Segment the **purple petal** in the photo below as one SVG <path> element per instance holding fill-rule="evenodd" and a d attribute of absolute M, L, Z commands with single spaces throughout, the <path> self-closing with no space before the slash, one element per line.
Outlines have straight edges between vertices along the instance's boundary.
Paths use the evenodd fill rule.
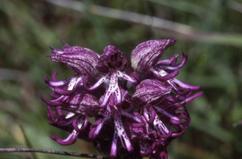
<path fill-rule="evenodd" d="M 72 78 L 71 78 L 68 84 L 67 90 L 70 91 L 71 91 L 77 87 L 79 85 L 83 85 L 83 78 L 81 77 L 74 77 Z"/>
<path fill-rule="evenodd" d="M 67 80 L 56 80 L 56 77 L 55 77 L 50 80 L 45 80 L 46 82 L 53 91 L 54 92 L 61 95 L 68 95 L 72 93 L 76 88 L 82 86 L 87 82 L 87 78 L 85 77 L 79 76 L 81 77 L 73 77 Z"/>
<path fill-rule="evenodd" d="M 176 61 L 177 55 L 174 55 L 168 58 L 169 59 L 164 59 L 160 60 L 155 64 L 158 66 L 162 66 L 167 65 L 165 66 L 170 65 L 175 62 L 173 61 Z"/>
<path fill-rule="evenodd" d="M 80 101 L 83 99 L 83 95 L 79 93 L 76 93 L 75 95 L 69 98 L 68 103 L 68 104 L 73 105 L 75 106 L 80 105 Z"/>
<path fill-rule="evenodd" d="M 103 53 L 100 57 L 99 60 L 97 67 L 98 70 L 102 72 L 108 73 L 109 71 L 116 70 L 124 70 L 126 68 L 127 64 L 127 60 L 123 53 L 114 45 L 108 45 L 104 48 Z"/>
<path fill-rule="evenodd" d="M 118 137 L 116 132 L 114 132 L 114 134 L 111 147 L 110 156 L 112 157 L 116 157 L 117 155 L 117 147 Z"/>
<path fill-rule="evenodd" d="M 157 115 L 154 110 L 150 108 L 144 107 L 143 114 L 145 119 L 150 122 L 153 122 L 154 120 Z"/>
<path fill-rule="evenodd" d="M 58 94 L 61 95 L 69 95 L 73 92 L 71 91 L 69 91 L 64 88 L 53 88 L 52 90 L 53 92 Z"/>
<path fill-rule="evenodd" d="M 89 138 L 92 139 L 96 138 L 96 137 L 100 132 L 104 124 L 107 120 L 109 118 L 103 118 L 105 119 L 100 119 L 96 121 L 89 132 Z"/>
<path fill-rule="evenodd" d="M 188 56 L 184 54 L 183 54 L 179 56 L 177 56 L 176 61 L 178 61 L 179 57 L 181 59 L 179 63 L 176 63 L 169 66 L 165 67 L 166 70 L 171 70 L 169 71 L 177 70 L 181 69 L 187 62 L 188 58 Z"/>
<path fill-rule="evenodd" d="M 154 120 L 153 123 L 154 127 L 158 130 L 164 135 L 166 136 L 169 135 L 170 132 L 164 123 L 159 119 L 158 115 L 156 115 Z"/>
<path fill-rule="evenodd" d="M 198 90 L 201 88 L 198 86 L 194 86 L 183 82 L 177 79 L 173 79 L 175 80 L 172 80 L 172 83 L 176 84 L 178 86 L 178 90 L 179 88 L 183 89 L 194 90 Z"/>
<path fill-rule="evenodd" d="M 69 119 L 75 116 L 76 114 L 72 112 L 68 112 L 66 116 L 65 115 L 65 119 Z"/>
<path fill-rule="evenodd" d="M 173 115 L 167 111 L 159 107 L 155 107 L 156 110 L 164 115 L 169 118 L 171 123 L 176 124 L 180 124 L 180 122 L 181 122 L 179 118 Z"/>
<path fill-rule="evenodd" d="M 68 82 L 65 80 L 57 80 L 55 71 L 53 74 L 52 72 L 51 79 L 50 80 L 46 78 L 45 81 L 48 85 L 48 86 L 53 87 L 58 87 L 63 86 Z"/>
<path fill-rule="evenodd" d="M 98 62 L 98 54 L 93 51 L 89 49 L 80 47 L 78 46 L 66 46 L 62 49 L 53 49 L 51 55 L 51 57 L 52 61 L 64 63 L 71 67 L 78 73 L 88 75 L 93 75 L 95 72 L 95 68 Z"/>
<path fill-rule="evenodd" d="M 86 118 L 82 119 L 83 118 L 80 118 L 73 121 L 73 127 L 78 131 L 82 130 L 82 129 L 86 128 L 86 127 L 88 124 L 88 122 Z"/>
<path fill-rule="evenodd" d="M 118 78 L 116 73 L 113 73 L 110 77 L 108 89 L 106 90 L 103 100 L 101 104 L 101 106 L 105 106 L 108 102 L 110 97 L 112 96 L 110 95 L 115 95 L 112 97 L 116 99 L 112 99 L 118 102 L 117 103 L 117 104 L 121 102 L 121 94 L 120 89 L 118 83 Z"/>
<path fill-rule="evenodd" d="M 161 98 L 162 97 L 170 93 L 171 92 L 171 88 L 170 86 L 163 83 L 157 80 L 154 80 L 149 79 L 142 81 L 136 88 L 136 90 L 133 96 L 135 98 L 137 98 L 141 100 L 142 102 L 149 103 Z"/>
<path fill-rule="evenodd" d="M 117 72 L 119 78 L 121 78 L 127 81 L 132 83 L 136 83 L 137 82 L 136 79 L 135 79 L 132 77 L 120 71 Z"/>
<path fill-rule="evenodd" d="M 131 142 L 125 130 L 122 122 L 120 116 L 116 114 L 114 118 L 115 130 L 121 142 L 122 146 L 128 150 L 128 151 L 132 151 L 133 149 Z"/>
<path fill-rule="evenodd" d="M 199 92 L 197 93 L 196 93 L 186 98 L 186 99 L 179 103 L 179 104 L 183 105 L 184 104 L 189 103 L 198 98 L 202 96 L 203 96 L 203 92 Z"/>
<path fill-rule="evenodd" d="M 64 139 L 59 137 L 60 136 L 53 135 L 51 138 L 58 143 L 62 145 L 70 145 L 74 143 L 77 139 L 79 134 L 79 132 L 74 129 L 72 132 L 73 133 L 71 133 L 65 138 Z"/>
<path fill-rule="evenodd" d="M 72 123 L 72 120 L 66 120 L 66 118 L 65 117 L 69 114 L 63 115 L 65 113 L 61 112 L 58 112 L 61 110 L 54 109 L 56 110 L 52 110 L 53 107 L 48 106 L 48 117 L 49 123 L 58 127 L 61 127 L 69 125 Z"/>
<path fill-rule="evenodd" d="M 151 71 L 154 75 L 154 76 L 160 80 L 164 81 L 172 79 L 176 77 L 179 73 L 180 72 L 176 70 L 170 73 L 167 73 L 165 70 L 161 69 L 158 71 L 154 69 L 151 69 Z"/>
<path fill-rule="evenodd" d="M 170 46 L 175 44 L 175 40 L 171 39 L 162 39 L 160 40 L 151 40 L 143 42 L 136 46 L 136 48 L 132 51 L 131 56 L 131 64 L 133 68 L 134 69 L 140 72 L 143 71 L 147 70 L 153 65 L 157 62 L 160 56 L 166 48 Z"/>
<path fill-rule="evenodd" d="M 44 101 L 49 105 L 51 105 L 55 106 L 63 104 L 63 102 L 67 100 L 68 97 L 64 95 L 62 95 L 54 99 Z"/>
<path fill-rule="evenodd" d="M 57 87 L 64 86 L 67 82 L 68 81 L 60 80 L 58 81 L 46 81 L 47 84 L 52 87 Z"/>
<path fill-rule="evenodd" d="M 117 106 L 119 104 L 127 100 L 128 98 L 128 92 L 123 89 L 118 89 L 119 92 L 114 92 L 110 94 L 109 98 L 106 98 L 107 97 L 106 94 L 102 96 L 101 95 L 100 102 L 101 103 L 102 103 L 101 107 L 102 106 Z M 108 101 L 104 101 L 105 97 L 106 99 Z M 104 105 L 103 105 L 103 103 L 107 103 Z"/>
<path fill-rule="evenodd" d="M 106 78 L 108 77 L 104 76 L 100 78 L 94 85 L 89 88 L 89 90 L 95 90 L 96 89 L 108 79 Z"/>
<path fill-rule="evenodd" d="M 132 120 L 137 122 L 141 122 L 142 121 L 138 118 L 140 117 L 138 117 L 123 110 L 121 111 L 121 115 L 122 115 Z"/>
<path fill-rule="evenodd" d="M 94 96 L 90 94 L 85 94 L 83 97 L 81 103 L 80 101 L 80 105 L 82 105 L 88 107 L 95 107 L 99 105 L 99 103 L 95 96 Z"/>
<path fill-rule="evenodd" d="M 188 58 L 188 56 L 184 54 L 180 54 L 182 55 L 177 55 L 173 56 L 169 59 L 163 60 L 161 60 L 156 63 L 156 67 L 171 71 L 178 70 L 182 68 L 187 62 Z"/>

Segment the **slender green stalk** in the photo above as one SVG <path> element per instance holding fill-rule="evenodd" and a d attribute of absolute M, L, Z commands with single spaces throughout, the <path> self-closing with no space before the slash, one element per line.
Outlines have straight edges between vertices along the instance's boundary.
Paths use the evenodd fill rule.
<path fill-rule="evenodd" d="M 108 159 L 105 157 L 93 154 L 89 154 L 74 152 L 70 152 L 57 150 L 43 149 L 26 148 L 19 147 L 15 147 L 13 148 L 0 148 L 0 153 L 29 153 L 27 152 L 41 153 L 48 154 L 59 155 L 73 157 L 81 157 L 85 158 L 100 159 Z"/>

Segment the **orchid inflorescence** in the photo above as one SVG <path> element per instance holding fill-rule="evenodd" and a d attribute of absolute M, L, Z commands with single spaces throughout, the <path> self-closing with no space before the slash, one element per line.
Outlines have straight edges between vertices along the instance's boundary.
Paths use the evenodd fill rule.
<path fill-rule="evenodd" d="M 45 100 L 48 106 L 48 116 L 50 124 L 69 132 L 69 134 L 65 139 L 55 135 L 51 138 L 58 143 L 64 145 L 72 144 L 79 138 L 91 141 L 101 150 L 108 152 L 111 158 L 123 156 L 135 158 L 142 158 L 142 156 L 146 156 L 152 159 L 164 159 L 168 157 L 166 149 L 171 140 L 182 135 L 188 127 L 190 122 L 190 118 L 186 108 L 186 104 L 198 97 L 202 95 L 198 86 L 192 86 L 181 81 L 175 78 L 187 61 L 187 56 L 184 54 L 173 56 L 167 59 L 159 59 L 165 49 L 175 44 L 175 40 L 171 39 L 163 39 L 159 40 L 151 40 L 143 42 L 136 46 L 131 53 L 130 61 L 121 50 L 114 45 L 107 45 L 104 49 L 101 55 L 87 48 L 76 46 L 65 45 L 62 49 L 52 49 L 51 56 L 51 61 L 63 63 L 70 67 L 74 70 L 75 75 L 65 80 L 58 80 L 54 72 L 51 78 L 45 81 L 52 90 L 51 99 Z"/>

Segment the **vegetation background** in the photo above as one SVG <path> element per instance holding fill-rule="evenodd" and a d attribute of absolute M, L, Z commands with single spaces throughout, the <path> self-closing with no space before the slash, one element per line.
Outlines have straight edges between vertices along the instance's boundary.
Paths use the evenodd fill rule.
<path fill-rule="evenodd" d="M 192 119 L 191 126 L 184 135 L 169 146 L 170 159 L 242 159 L 242 127 L 238 124 L 242 119 L 242 13 L 242 1 L 236 0 L 134 0 L 127 1 L 123 0 L 97 0 L 75 1 L 73 6 L 73 1 L 47 0 L 0 0 L 0 147 L 14 147 L 19 146 L 76 151 L 82 152 L 97 153 L 94 147 L 90 144 L 80 140 L 74 145 L 66 147 L 60 146 L 53 142 L 49 137 L 53 133 L 65 135 L 65 133 L 48 125 L 45 104 L 40 100 L 40 96 L 47 96 L 50 90 L 44 83 L 44 78 L 51 75 L 52 71 L 57 71 L 60 79 L 71 73 L 66 67 L 51 62 L 48 56 L 50 52 L 49 47 L 62 47 L 64 43 L 87 47 L 99 52 L 110 42 L 117 44 L 122 50 L 129 54 L 133 47 L 141 41 L 171 37 L 177 39 L 177 44 L 168 50 L 164 56 L 184 52 L 189 55 L 189 61 L 179 78 L 197 85 L 201 85 L 205 95 L 201 98 L 188 106 Z M 0 159 L 19 159 L 24 158 L 45 159 L 49 158 L 53 159 L 72 158 L 41 154 L 0 154 Z M 106 6 L 104 8 L 97 6 Z"/>

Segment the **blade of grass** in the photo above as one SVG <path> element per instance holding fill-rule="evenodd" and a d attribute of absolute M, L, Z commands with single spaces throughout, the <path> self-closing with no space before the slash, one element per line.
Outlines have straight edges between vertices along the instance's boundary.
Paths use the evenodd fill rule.
<path fill-rule="evenodd" d="M 227 45 L 242 47 L 242 35 L 240 34 L 221 33 L 200 31 L 196 29 L 191 26 L 184 24 L 171 21 L 157 17 L 137 13 L 129 11 L 125 11 L 97 5 L 92 5 L 88 7 L 82 2 L 81 2 L 74 0 L 60 0 L 56 1 L 52 0 L 47 0 L 48 2 L 58 6 L 71 9 L 80 12 L 86 12 L 87 9 L 91 14 L 92 14 L 125 21 L 135 23 L 141 24 L 146 26 L 164 30 L 172 32 L 173 34 L 176 33 L 176 36 L 179 37 L 178 35 L 184 39 L 203 42 L 214 44 Z"/>
<path fill-rule="evenodd" d="M 198 16 L 200 16 L 204 14 L 205 10 L 205 9 L 198 5 L 195 5 L 195 4 L 184 1 L 176 0 L 171 0 L 173 1 L 167 0 L 148 0 L 148 1 L 161 5 L 177 10 L 189 13 L 194 14 Z"/>
<path fill-rule="evenodd" d="M 22 133 L 26 144 L 28 148 L 33 148 L 33 146 L 30 140 L 29 140 L 24 128 L 21 123 L 20 125 L 19 123 L 19 127 Z M 35 152 L 31 152 L 31 155 L 33 159 L 38 159 L 37 154 L 36 156 Z"/>

